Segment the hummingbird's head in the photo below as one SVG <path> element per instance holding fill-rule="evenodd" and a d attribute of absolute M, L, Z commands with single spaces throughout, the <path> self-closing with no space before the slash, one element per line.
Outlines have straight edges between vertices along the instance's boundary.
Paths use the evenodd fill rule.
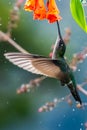
<path fill-rule="evenodd" d="M 64 56 L 66 50 L 66 46 L 63 40 L 61 39 L 60 38 L 59 42 L 58 46 L 59 44 L 58 49 L 58 56 L 60 57 L 64 57 Z"/>

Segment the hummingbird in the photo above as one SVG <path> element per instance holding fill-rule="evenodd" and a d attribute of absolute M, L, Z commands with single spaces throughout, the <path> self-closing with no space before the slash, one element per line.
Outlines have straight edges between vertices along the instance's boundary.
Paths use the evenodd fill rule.
<path fill-rule="evenodd" d="M 61 35 L 60 30 L 59 24 L 57 20 L 57 25 L 58 29 L 59 39 L 56 44 L 57 44 L 57 49 L 56 49 L 57 51 L 56 52 L 54 47 L 54 52 L 52 52 L 57 54 L 54 54 L 58 56 L 57 58 L 55 57 L 50 58 L 48 57 L 42 56 L 35 54 L 33 54 L 29 53 L 29 54 L 14 52 L 5 53 L 4 56 L 11 62 L 15 65 L 16 65 L 21 68 L 30 72 L 33 73 L 46 76 L 47 77 L 55 78 L 59 80 L 62 86 L 67 86 L 69 89 L 71 93 L 75 100 L 81 104 L 82 104 L 82 102 L 76 87 L 76 82 L 72 71 L 66 61 L 64 57 L 65 52 L 66 50 L 66 46 Z"/>

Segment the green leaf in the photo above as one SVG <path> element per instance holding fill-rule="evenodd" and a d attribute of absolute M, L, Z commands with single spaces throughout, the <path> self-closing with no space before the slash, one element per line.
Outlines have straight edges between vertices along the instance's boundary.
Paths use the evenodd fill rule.
<path fill-rule="evenodd" d="M 83 7 L 80 0 L 70 0 L 70 7 L 71 13 L 74 19 L 81 28 L 86 32 L 87 32 L 87 28 L 85 15 Z"/>

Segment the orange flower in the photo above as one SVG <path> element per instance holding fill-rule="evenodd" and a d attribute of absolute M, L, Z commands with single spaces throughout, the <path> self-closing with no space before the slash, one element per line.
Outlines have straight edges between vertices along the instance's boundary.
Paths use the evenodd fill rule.
<path fill-rule="evenodd" d="M 57 7 L 55 0 L 48 0 L 47 5 L 48 10 L 47 11 L 44 4 L 44 0 L 27 0 L 24 6 L 24 9 L 27 11 L 33 11 L 33 18 L 35 19 L 42 20 L 46 18 L 47 20 L 48 18 L 49 23 L 51 23 L 56 22 L 56 21 L 61 19 L 61 16 L 59 16 L 59 12 L 60 13 Z"/>
<path fill-rule="evenodd" d="M 48 0 L 47 4 L 48 10 L 46 17 L 49 21 L 49 23 L 52 23 L 57 21 L 58 19 L 58 21 L 61 20 L 61 16 L 58 14 L 60 13 L 57 7 L 55 0 Z"/>
<path fill-rule="evenodd" d="M 33 18 L 35 19 L 42 20 L 46 18 L 46 9 L 44 3 L 44 1 L 42 0 L 36 0 L 36 6 L 35 7 L 34 14 Z"/>
<path fill-rule="evenodd" d="M 36 0 L 27 0 L 24 6 L 24 9 L 27 11 L 34 11 L 35 10 Z"/>

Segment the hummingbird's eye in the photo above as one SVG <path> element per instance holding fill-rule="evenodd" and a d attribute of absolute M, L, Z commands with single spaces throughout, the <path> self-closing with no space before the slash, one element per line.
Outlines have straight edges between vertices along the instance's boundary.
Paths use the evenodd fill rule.
<path fill-rule="evenodd" d="M 63 46 L 63 44 L 60 45 Z"/>

